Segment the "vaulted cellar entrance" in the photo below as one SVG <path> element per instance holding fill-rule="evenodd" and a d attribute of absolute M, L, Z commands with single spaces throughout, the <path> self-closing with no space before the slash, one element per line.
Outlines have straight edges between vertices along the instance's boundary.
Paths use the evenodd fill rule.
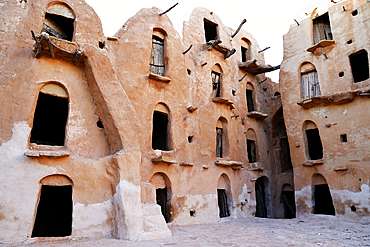
<path fill-rule="evenodd" d="M 327 183 L 325 178 L 320 174 L 314 174 L 312 178 L 314 186 L 313 192 L 313 196 L 314 214 L 318 214 L 335 215 L 335 211 L 333 203 L 328 184 Z"/>
<path fill-rule="evenodd" d="M 255 216 L 258 217 L 267 218 L 268 216 L 268 206 L 269 200 L 268 195 L 269 197 L 268 189 L 269 183 L 267 177 L 262 177 L 258 178 L 255 184 L 256 202 L 256 212 Z"/>
<path fill-rule="evenodd" d="M 161 212 L 167 224 L 171 219 L 171 212 L 170 214 L 171 208 L 171 184 L 169 179 L 166 174 L 162 173 L 157 173 L 153 175 L 149 181 L 152 184 L 156 187 L 156 200 L 157 204 L 161 207 Z"/>
<path fill-rule="evenodd" d="M 288 184 L 284 184 L 282 188 L 282 195 L 281 195 L 284 206 L 284 218 L 288 219 L 295 218 L 296 216 L 295 198 L 295 194 L 294 190 L 292 186 Z"/>
<path fill-rule="evenodd" d="M 226 174 L 222 174 L 218 180 L 217 193 L 218 198 L 219 216 L 221 218 L 230 216 L 229 205 L 229 204 L 232 200 L 231 193 L 230 181 L 227 175 Z"/>
<path fill-rule="evenodd" d="M 41 193 L 37 209 L 37 212 L 32 233 L 32 237 L 62 237 L 71 235 L 72 229 L 72 213 L 73 209 L 72 194 L 72 183 L 70 179 L 64 176 L 58 175 L 47 177 L 41 180 L 42 187 L 41 188 Z"/>

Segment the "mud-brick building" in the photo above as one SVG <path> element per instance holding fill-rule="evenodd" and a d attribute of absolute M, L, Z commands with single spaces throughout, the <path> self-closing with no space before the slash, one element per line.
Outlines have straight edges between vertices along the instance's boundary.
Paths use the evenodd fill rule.
<path fill-rule="evenodd" d="M 369 27 L 370 3 L 365 0 L 356 0 L 354 1 L 342 1 L 329 8 L 327 13 L 319 13 L 315 9 L 310 17 L 292 26 L 289 31 L 284 37 L 284 60 L 281 66 L 280 77 L 280 86 L 292 162 L 294 170 L 295 191 L 297 214 L 324 214 L 342 216 L 359 220 L 369 220 L 369 206 L 370 195 L 369 191 L 370 157 L 369 141 L 370 133 L 369 123 L 370 95 L 369 63 L 370 39 Z"/>
<path fill-rule="evenodd" d="M 174 29 L 168 17 L 157 8 L 143 9 L 125 23 L 114 37 L 104 37 L 100 21 L 95 13 L 84 1 L 66 0 L 61 1 L 39 0 L 17 1 L 7 0 L 0 3 L 0 99 L 1 104 L 0 131 L 0 243 L 19 243 L 30 238 L 112 236 L 118 238 L 135 240 L 150 239 L 172 236 L 166 224 L 191 224 L 217 221 L 224 217 L 291 217 L 295 216 L 293 173 L 278 86 L 264 74 L 277 68 L 265 64 L 263 53 L 251 35 L 242 29 L 238 32 L 225 26 L 215 14 L 205 9 L 195 9 L 190 18 L 184 25 L 182 38 Z"/>

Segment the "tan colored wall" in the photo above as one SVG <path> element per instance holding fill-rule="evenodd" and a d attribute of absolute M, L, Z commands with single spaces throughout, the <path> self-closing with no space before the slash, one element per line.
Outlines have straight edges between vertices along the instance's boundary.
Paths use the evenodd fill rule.
<path fill-rule="evenodd" d="M 76 14 L 74 41 L 82 55 L 80 62 L 75 66 L 73 60 L 58 56 L 52 60 L 47 50 L 43 50 L 39 58 L 33 57 L 35 41 L 31 39 L 30 29 L 38 35 L 41 30 L 45 11 L 52 2 L 47 0 L 37 1 L 30 0 L 26 2 L 7 1 L 1 6 L 0 85 L 1 106 L 0 161 L 1 168 L 0 181 L 1 188 L 0 219 L 1 229 L 0 242 L 11 243 L 24 241 L 31 236 L 41 188 L 40 180 L 47 176 L 58 174 L 67 176 L 73 182 L 73 213 L 72 236 L 112 236 L 131 240 L 169 237 L 170 233 L 154 202 L 154 187 L 148 183 L 154 174 L 162 173 L 171 192 L 171 221 L 175 224 L 186 224 L 212 222 L 220 220 L 217 199 L 217 191 L 221 175 L 224 180 L 222 187 L 226 187 L 231 216 L 239 217 L 254 216 L 256 204 L 254 183 L 258 177 L 268 177 L 270 185 L 268 203 L 269 217 L 284 217 L 280 199 L 281 188 L 284 183 L 292 183 L 292 174 L 282 174 L 277 167 L 275 135 L 273 124 L 274 118 L 281 106 L 280 96 L 272 96 L 279 90 L 276 84 L 262 74 L 255 76 L 250 72 L 241 82 L 237 81 L 246 73 L 239 67 L 241 38 L 248 38 L 252 45 L 251 57 L 256 58 L 259 64 L 264 65 L 263 53 L 258 53 L 259 46 L 250 34 L 242 30 L 232 39 L 233 30 L 224 26 L 219 18 L 205 9 L 195 9 L 190 18 L 184 25 L 183 38 L 177 33 L 166 15 L 158 16 L 159 8 L 143 9 L 127 21 L 114 38 L 104 38 L 99 18 L 83 1 L 63 0 Z M 39 90 L 47 83 L 56 83 L 65 88 L 69 97 L 69 113 L 66 128 L 65 146 L 61 148 L 70 154 L 64 157 L 30 157 L 27 153 L 35 154 L 37 150 L 48 151 L 38 145 L 33 151 L 29 141 Z M 159 152 L 152 149 L 152 121 L 154 108 L 159 102 L 168 106 L 170 119 L 171 150 Z M 168 83 L 148 78 L 153 28 L 158 28 L 166 32 L 165 45 L 166 76 L 172 80 Z M 237 53 L 225 60 L 222 53 L 215 50 L 207 51 L 204 38 L 203 17 L 217 22 L 220 37 L 227 48 L 236 48 Z M 215 64 L 219 64 L 223 71 L 221 97 L 233 102 L 235 108 L 212 101 L 211 69 Z M 221 116 L 227 121 L 228 149 L 224 158 L 216 158 L 216 123 Z M 248 160 L 245 133 L 252 128 L 256 136 L 258 165 L 264 170 L 254 171 Z M 255 109 L 268 115 L 264 120 L 247 117 L 246 90 L 247 82 L 254 86 Z M 153 163 L 152 159 L 160 154 L 176 161 L 172 164 Z M 225 163 L 233 161 L 243 164 L 240 170 L 216 165 L 216 161 Z M 152 221 L 146 215 L 155 211 L 160 217 Z M 105 40 L 106 46 L 102 49 L 98 47 L 98 40 Z M 186 55 L 181 54 L 191 43 L 193 47 Z M 199 108 L 192 113 L 186 109 L 191 105 Z M 101 129 L 96 124 L 100 118 L 105 128 Z M 189 210 L 196 211 L 196 217 L 190 217 Z M 188 143 L 188 136 L 193 136 L 193 143 Z M 184 162 L 191 166 L 181 166 Z"/>
<path fill-rule="evenodd" d="M 281 67 L 280 78 L 280 85 L 293 165 L 294 169 L 297 211 L 299 214 L 312 212 L 312 176 L 316 173 L 322 174 L 326 179 L 330 189 L 337 215 L 346 217 L 368 219 L 369 215 L 369 160 L 369 144 L 368 111 L 370 106 L 367 96 L 361 96 L 360 93 L 369 90 L 370 80 L 354 83 L 349 60 L 349 55 L 364 48 L 369 54 L 369 23 L 368 16 L 370 5 L 363 0 L 343 1 L 329 8 L 330 23 L 335 45 L 316 50 L 315 54 L 305 51 L 313 45 L 312 26 L 310 18 L 301 21 L 299 26 L 293 24 L 289 31 L 284 37 L 284 60 Z M 301 101 L 300 66 L 305 62 L 309 62 L 315 65 L 318 74 L 322 97 L 316 100 L 317 104 L 307 109 L 296 104 Z M 314 121 L 318 128 L 323 146 L 323 158 L 324 164 L 312 167 L 303 166 L 308 160 L 303 131 L 303 124 L 305 120 Z M 340 134 L 347 134 L 348 143 L 341 143 Z M 338 103 L 329 103 L 330 97 L 343 100 Z M 350 206 L 356 206 L 356 212 L 351 212 Z M 334 171 L 338 168 L 349 168 L 344 171 Z M 352 16 L 352 12 L 357 9 L 358 15 Z M 344 77 L 339 77 L 339 72 L 344 72 Z M 352 44 L 347 44 L 347 40 L 352 40 Z M 324 57 L 323 52 L 327 54 L 328 60 Z"/>

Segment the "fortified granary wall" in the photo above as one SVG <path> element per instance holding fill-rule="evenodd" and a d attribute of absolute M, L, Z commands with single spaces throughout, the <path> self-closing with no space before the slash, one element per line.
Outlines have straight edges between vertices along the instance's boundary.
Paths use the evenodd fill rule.
<path fill-rule="evenodd" d="M 369 220 L 369 134 L 369 100 L 368 96 L 370 91 L 369 66 L 369 32 L 370 24 L 369 20 L 370 2 L 363 0 L 354 1 L 342 1 L 333 6 L 325 13 L 312 12 L 311 17 L 291 26 L 289 31 L 284 37 L 284 60 L 281 66 L 280 75 L 280 86 L 290 148 L 291 158 L 294 170 L 296 203 L 298 214 L 310 213 L 335 215 L 360 220 Z"/>

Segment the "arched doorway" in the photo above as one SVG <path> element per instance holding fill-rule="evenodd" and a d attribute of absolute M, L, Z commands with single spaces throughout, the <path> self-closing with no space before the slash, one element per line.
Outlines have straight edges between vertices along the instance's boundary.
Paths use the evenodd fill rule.
<path fill-rule="evenodd" d="M 262 177 L 258 178 L 255 184 L 256 202 L 256 212 L 255 216 L 258 217 L 268 218 L 268 208 L 269 201 L 268 197 L 269 195 L 268 190 L 269 186 L 269 182 L 267 177 Z"/>
<path fill-rule="evenodd" d="M 294 190 L 292 186 L 288 184 L 284 184 L 282 188 L 282 192 L 281 196 L 284 206 L 284 218 L 288 219 L 295 218 L 296 216 L 295 197 Z"/>
<path fill-rule="evenodd" d="M 149 181 L 152 184 L 156 187 L 156 200 L 157 204 L 161 207 L 161 211 L 166 223 L 170 222 L 171 218 L 170 209 L 171 211 L 171 183 L 169 179 L 166 174 L 162 173 L 157 173 L 153 175 Z"/>
<path fill-rule="evenodd" d="M 232 199 L 230 181 L 227 175 L 226 174 L 222 174 L 219 179 L 218 182 L 217 190 L 218 200 L 219 214 L 220 218 L 224 217 L 228 217 L 230 216 L 229 205 L 232 201 Z"/>
<path fill-rule="evenodd" d="M 62 237 L 71 235 L 72 229 L 72 213 L 73 209 L 72 194 L 72 188 L 73 184 L 71 179 L 63 175 L 52 175 L 44 178 L 40 181 L 41 187 L 41 192 L 36 215 L 34 226 L 32 233 L 32 237 Z"/>
<path fill-rule="evenodd" d="M 335 210 L 330 192 L 329 187 L 325 178 L 320 174 L 315 174 L 312 176 L 313 190 L 313 198 L 314 214 L 318 214 L 335 215 Z"/>

